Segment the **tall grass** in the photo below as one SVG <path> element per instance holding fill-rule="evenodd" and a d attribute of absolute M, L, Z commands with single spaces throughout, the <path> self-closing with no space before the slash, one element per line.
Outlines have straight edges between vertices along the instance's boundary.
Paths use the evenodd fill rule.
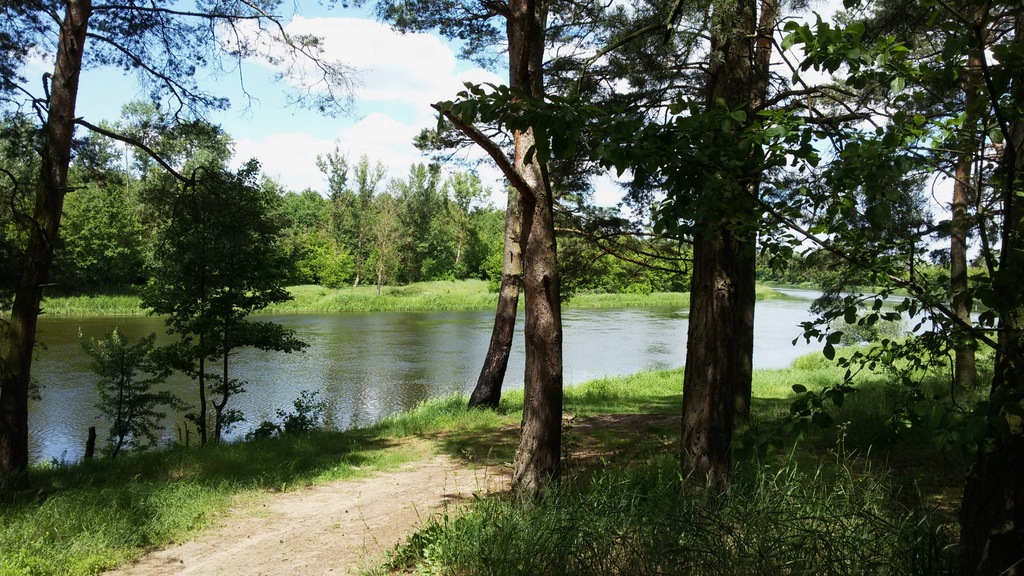
<path fill-rule="evenodd" d="M 842 460 L 833 471 L 816 469 L 804 472 L 795 464 L 737 479 L 728 492 L 717 496 L 689 491 L 679 474 L 679 461 L 663 454 L 642 467 L 605 470 L 591 477 L 581 485 L 565 484 L 547 494 L 534 506 L 506 498 L 481 501 L 460 518 L 440 517 L 395 554 L 394 570 L 416 565 L 421 573 L 484 575 L 562 575 L 669 574 L 694 575 L 787 574 L 826 575 L 867 574 L 946 574 L 951 570 L 943 535 L 924 517 L 900 506 L 891 498 L 888 483 L 867 471 L 856 469 L 862 462 Z"/>
<path fill-rule="evenodd" d="M 139 296 L 131 294 L 107 295 L 85 295 L 58 297 L 44 297 L 41 307 L 46 316 L 135 316 L 148 314 L 148 310 L 140 307 L 141 300 Z"/>

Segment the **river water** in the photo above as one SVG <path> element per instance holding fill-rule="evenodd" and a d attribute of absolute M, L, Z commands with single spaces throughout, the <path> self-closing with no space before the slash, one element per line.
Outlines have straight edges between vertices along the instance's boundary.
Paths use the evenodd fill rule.
<path fill-rule="evenodd" d="M 273 419 L 277 409 L 291 410 L 291 403 L 302 390 L 317 390 L 329 406 L 329 424 L 338 428 L 366 425 L 432 397 L 471 391 L 489 340 L 494 312 L 472 311 L 464 312 L 421 312 L 306 314 L 270 317 L 293 330 L 310 345 L 303 353 L 284 354 L 242 349 L 233 360 L 233 376 L 247 381 L 246 392 L 232 398 L 229 405 L 242 410 L 246 421 L 233 428 L 228 438 L 240 437 L 264 419 Z M 88 428 L 95 425 L 102 440 L 107 425 L 98 419 L 95 378 L 89 370 L 89 360 L 79 344 L 78 334 L 101 339 L 116 326 L 131 342 L 156 331 L 159 344 L 169 342 L 162 319 L 148 317 L 42 318 L 39 324 L 40 349 L 32 369 L 41 398 L 30 403 L 30 450 L 33 460 L 78 460 L 82 455 Z M 679 308 L 564 310 L 564 379 L 567 386 L 602 376 L 624 375 L 646 369 L 682 366 L 684 362 L 688 310 Z M 785 368 L 794 358 L 819 346 L 791 342 L 800 334 L 799 323 L 810 318 L 808 307 L 816 292 L 784 289 L 791 298 L 759 302 L 756 307 L 754 368 Z M 524 365 L 521 317 L 506 378 L 506 388 L 522 388 Z M 198 395 L 194 385 L 181 376 L 173 376 L 166 387 L 191 404 Z M 164 437 L 176 438 L 180 416 L 169 416 Z"/>

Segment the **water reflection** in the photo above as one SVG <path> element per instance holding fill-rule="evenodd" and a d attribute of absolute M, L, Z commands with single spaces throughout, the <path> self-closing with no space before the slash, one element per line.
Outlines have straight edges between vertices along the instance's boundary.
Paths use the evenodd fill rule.
<path fill-rule="evenodd" d="M 288 410 L 301 390 L 318 390 L 328 403 L 330 424 L 339 428 L 369 424 L 398 411 L 411 408 L 426 398 L 471 390 L 489 340 L 493 311 L 456 312 L 293 315 L 273 319 L 296 331 L 311 345 L 304 352 L 289 355 L 242 349 L 234 360 L 235 376 L 248 382 L 245 393 L 232 398 L 230 405 L 243 411 L 247 422 L 236 427 L 228 437 L 240 437 L 263 419 L 273 419 L 278 409 Z M 86 337 L 102 337 L 116 326 L 132 341 L 152 332 L 159 333 L 158 344 L 170 342 L 161 319 L 145 318 L 99 318 L 41 319 L 39 337 L 46 347 L 40 350 L 33 370 L 43 398 L 30 404 L 31 452 L 34 459 L 76 459 L 81 456 L 88 426 L 96 426 L 102 438 L 106 433 L 93 405 L 98 401 L 87 359 L 78 342 L 79 328 Z M 564 378 L 567 385 L 603 376 L 626 374 L 649 368 L 679 366 L 685 361 L 686 310 L 675 308 L 564 311 Z M 799 333 L 797 324 L 808 317 L 807 308 L 813 292 L 799 291 L 795 300 L 772 300 L 759 303 L 756 311 L 754 367 L 783 367 L 812 346 L 790 344 Z M 522 325 L 520 320 L 505 387 L 521 389 L 524 369 Z M 166 387 L 190 403 L 197 395 L 194 384 L 177 375 L 169 380 Z M 164 433 L 166 438 L 178 438 L 179 415 L 169 418 Z"/>

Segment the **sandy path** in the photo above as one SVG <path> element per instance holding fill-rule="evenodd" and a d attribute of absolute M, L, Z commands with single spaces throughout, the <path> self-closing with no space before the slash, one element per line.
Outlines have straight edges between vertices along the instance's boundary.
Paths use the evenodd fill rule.
<path fill-rule="evenodd" d="M 106 574 L 110 576 L 224 575 L 240 576 L 279 575 L 293 576 L 350 574 L 378 563 L 383 553 L 402 541 L 435 512 L 471 501 L 473 493 L 481 494 L 507 489 L 508 474 L 500 469 L 468 468 L 441 454 L 391 471 L 363 479 L 331 482 L 290 492 L 273 494 L 234 506 L 211 528 L 199 534 L 192 540 L 147 554 L 134 564 Z"/>

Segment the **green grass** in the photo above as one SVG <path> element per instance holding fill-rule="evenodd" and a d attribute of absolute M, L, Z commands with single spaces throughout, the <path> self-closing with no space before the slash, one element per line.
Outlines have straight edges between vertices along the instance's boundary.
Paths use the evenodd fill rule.
<path fill-rule="evenodd" d="M 583 573 L 622 561 L 648 567 L 652 548 L 670 543 L 666 566 L 686 566 L 684 573 L 712 573 L 716 566 L 793 573 L 768 562 L 778 557 L 772 543 L 758 537 L 772 530 L 772 517 L 784 522 L 777 550 L 781 557 L 826 572 L 837 564 L 873 567 L 897 555 L 939 562 L 920 548 L 922 537 L 937 538 L 914 495 L 916 485 L 938 490 L 955 475 L 956 462 L 936 465 L 945 458 L 932 449 L 925 434 L 899 442 L 886 434 L 885 416 L 892 411 L 893 387 L 879 376 L 866 375 L 858 382 L 864 391 L 835 415 L 842 428 L 805 439 L 798 451 L 777 455 L 759 465 L 738 467 L 737 501 L 689 503 L 681 495 L 675 449 L 665 446 L 678 436 L 675 426 L 644 429 L 636 442 L 613 430 L 599 430 L 587 441 L 602 450 L 632 450 L 631 465 L 609 459 L 598 474 L 573 476 L 540 507 L 523 509 L 501 500 L 481 502 L 463 524 L 450 520 L 421 534 L 420 547 L 432 544 L 431 559 L 493 545 L 492 560 L 510 563 L 491 570 L 444 559 L 455 573 L 527 573 L 534 569 Z M 429 400 L 416 409 L 389 418 L 369 428 L 341 432 L 322 431 L 245 443 L 148 453 L 71 465 L 47 465 L 31 471 L 32 490 L 0 500 L 0 575 L 89 574 L 126 562 L 150 548 L 181 539 L 205 526 L 239 496 L 260 498 L 267 492 L 372 473 L 423 457 L 428 446 L 473 463 L 508 463 L 513 459 L 522 411 L 522 391 L 508 391 L 497 412 L 465 409 L 466 398 L 453 396 Z M 672 369 L 594 380 L 565 390 L 565 410 L 581 418 L 603 413 L 680 414 L 682 369 Z M 790 369 L 754 371 L 754 418 L 769 422 L 787 414 L 794 382 L 811 386 L 835 383 L 843 374 L 817 353 L 798 359 Z M 724 542 L 750 541 L 720 558 L 693 557 L 697 533 Z M 853 453 L 900 464 L 892 476 L 859 460 L 854 467 L 833 454 L 840 444 Z M 561 553 L 568 563 L 538 567 L 532 558 L 550 558 Z M 501 556 L 523 545 L 528 557 Z M 865 550 L 863 559 L 849 556 L 855 544 Z M 663 519 L 653 515 L 658 509 L 672 513 Z M 816 532 L 835 523 L 837 532 Z M 839 560 L 821 560 L 833 552 Z M 896 486 L 910 487 L 894 496 Z M 563 540 L 574 533 L 572 547 Z M 582 441 L 574 428 L 572 442 Z M 432 441 L 407 441 L 412 436 Z"/>
<path fill-rule="evenodd" d="M 117 295 L 85 295 L 44 298 L 41 306 L 43 313 L 49 316 L 133 316 L 146 315 L 148 311 L 140 307 L 140 297 L 132 294 L 121 294 Z"/>
<path fill-rule="evenodd" d="M 270 306 L 263 312 L 269 314 L 405 311 L 492 310 L 496 306 L 497 294 L 488 292 L 487 283 L 481 280 L 423 282 L 402 286 L 386 286 L 378 296 L 375 285 L 366 285 L 334 289 L 310 285 L 289 287 L 293 300 Z M 140 299 L 136 294 L 45 297 L 42 306 L 46 314 L 52 316 L 110 316 L 143 315 L 148 311 L 140 308 Z M 654 293 L 650 294 L 578 294 L 565 303 L 565 308 L 588 309 L 666 306 L 687 307 L 689 303 L 689 293 Z M 779 292 L 767 287 L 758 287 L 757 295 L 759 300 L 781 297 Z"/>
<path fill-rule="evenodd" d="M 369 428 L 342 432 L 322 431 L 244 443 L 130 455 L 112 461 L 103 459 L 71 465 L 44 466 L 31 471 L 32 492 L 16 494 L 0 502 L 0 575 L 73 575 L 94 574 L 137 557 L 148 548 L 165 545 L 201 529 L 240 494 L 260 496 L 270 490 L 285 490 L 324 481 L 355 477 L 393 468 L 424 456 L 423 446 L 401 440 L 409 433 L 427 434 L 442 428 L 464 431 L 489 424 L 496 415 L 455 409 L 453 398 L 427 402 L 423 407 Z"/>
<path fill-rule="evenodd" d="M 492 498 L 482 501 L 460 518 L 438 517 L 394 554 L 389 569 L 417 568 L 419 573 L 519 575 L 669 574 L 722 575 L 757 574 L 940 574 L 948 572 L 951 561 L 943 547 L 948 541 L 924 514 L 893 504 L 890 486 L 878 477 L 863 459 L 838 459 L 833 473 L 814 468 L 805 470 L 793 463 L 736 479 L 727 494 L 699 495 L 686 488 L 679 474 L 679 461 L 662 452 L 641 467 L 613 467 L 577 482 L 571 478 L 534 505 L 526 506 L 511 498 Z"/>

